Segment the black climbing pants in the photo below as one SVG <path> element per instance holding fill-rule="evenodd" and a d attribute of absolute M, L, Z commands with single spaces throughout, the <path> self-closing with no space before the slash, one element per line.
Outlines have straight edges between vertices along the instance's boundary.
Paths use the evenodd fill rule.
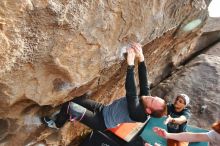
<path fill-rule="evenodd" d="M 92 129 L 99 130 L 105 130 L 106 128 L 102 112 L 104 105 L 102 104 L 89 99 L 83 95 L 82 96 L 74 98 L 74 99 L 63 104 L 61 108 L 59 113 L 57 114 L 55 122 L 57 127 L 59 128 L 63 126 L 67 120 L 68 121 L 70 118 L 70 117 L 74 118 L 75 115 L 69 115 L 72 113 L 68 112 L 71 110 L 74 111 L 74 109 L 69 109 L 68 110 L 69 102 L 72 102 L 77 104 L 81 106 L 86 109 L 86 111 L 84 115 L 78 119 L 76 120 L 80 120 L 80 122 L 86 125 Z M 69 107 L 70 108 L 71 108 L 71 106 Z"/>

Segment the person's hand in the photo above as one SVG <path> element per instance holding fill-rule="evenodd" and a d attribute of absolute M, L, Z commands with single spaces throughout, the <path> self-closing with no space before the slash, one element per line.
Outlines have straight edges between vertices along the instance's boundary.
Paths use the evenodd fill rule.
<path fill-rule="evenodd" d="M 134 65 L 135 55 L 134 49 L 131 47 L 127 49 L 127 61 L 128 65 Z"/>
<path fill-rule="evenodd" d="M 164 138 L 167 138 L 167 134 L 168 134 L 166 130 L 158 127 L 154 127 L 153 130 L 156 134 Z"/>
<path fill-rule="evenodd" d="M 171 122 L 172 122 L 173 119 L 169 114 L 167 118 L 164 122 L 165 126 L 166 125 Z"/>
<path fill-rule="evenodd" d="M 143 62 L 144 61 L 144 57 L 141 44 L 137 43 L 133 43 L 131 44 L 134 49 L 135 53 L 138 58 L 139 62 Z"/>

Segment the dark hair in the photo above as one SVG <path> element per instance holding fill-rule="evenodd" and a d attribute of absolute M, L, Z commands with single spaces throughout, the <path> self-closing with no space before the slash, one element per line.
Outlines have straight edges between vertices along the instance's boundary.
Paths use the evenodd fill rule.
<path fill-rule="evenodd" d="M 159 118 L 165 115 L 166 115 L 167 110 L 167 106 L 165 101 L 163 107 L 163 108 L 159 110 L 150 109 L 152 110 L 152 111 L 151 115 L 150 113 L 151 117 Z"/>
<path fill-rule="evenodd" d="M 212 124 L 212 129 L 218 133 L 220 134 L 220 121 L 216 122 Z"/>

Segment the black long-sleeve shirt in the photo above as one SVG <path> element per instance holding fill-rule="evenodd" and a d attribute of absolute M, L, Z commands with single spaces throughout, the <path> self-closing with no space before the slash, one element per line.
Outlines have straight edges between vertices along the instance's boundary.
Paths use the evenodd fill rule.
<path fill-rule="evenodd" d="M 148 116 L 145 112 L 145 110 L 143 106 L 142 101 L 140 98 L 143 95 L 149 95 L 149 89 L 147 79 L 147 70 L 144 62 L 140 62 L 138 66 L 138 71 L 140 88 L 140 96 L 139 96 L 137 94 L 136 86 L 135 82 L 134 73 L 134 66 L 128 66 L 127 71 L 125 86 L 126 92 L 126 97 L 123 97 L 118 99 L 114 101 L 110 104 L 105 106 L 103 109 L 103 115 L 106 127 L 108 128 L 112 128 L 116 126 L 121 123 L 128 122 L 144 122 L 147 120 Z"/>
<path fill-rule="evenodd" d="M 134 74 L 134 66 L 128 66 L 126 80 L 125 84 L 126 92 L 126 97 L 128 105 L 129 116 L 130 116 L 132 120 L 142 122 L 147 121 L 145 120 L 149 117 L 148 116 L 145 112 L 145 110 L 143 106 L 142 101 L 140 98 L 140 96 L 145 95 L 149 95 L 149 89 L 147 77 L 147 69 L 144 61 L 138 64 L 138 71 L 140 90 L 140 94 L 138 97 L 137 93 L 135 81 Z"/>

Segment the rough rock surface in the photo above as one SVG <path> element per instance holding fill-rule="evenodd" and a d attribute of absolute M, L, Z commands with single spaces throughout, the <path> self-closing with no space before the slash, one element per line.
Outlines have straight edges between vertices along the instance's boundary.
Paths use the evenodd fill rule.
<path fill-rule="evenodd" d="M 215 18 L 209 17 L 207 21 L 206 20 L 206 25 L 203 27 L 201 31 L 202 31 L 202 36 L 197 40 L 196 45 L 193 52 L 198 52 L 205 49 L 210 47 L 212 45 L 219 41 L 220 41 L 220 27 L 219 22 L 220 24 L 220 20 L 219 18 Z M 193 54 L 195 53 L 193 53 L 191 53 Z"/>
<path fill-rule="evenodd" d="M 173 97 L 180 92 L 187 93 L 191 98 L 191 102 L 190 106 L 192 113 L 192 117 L 190 120 L 190 124 L 198 126 L 203 128 L 210 129 L 210 125 L 214 122 L 220 120 L 220 99 L 218 95 L 220 90 L 219 78 L 220 72 L 219 68 L 220 58 L 220 31 L 218 23 L 220 20 L 220 18 L 208 18 L 206 24 L 202 30 L 202 34 L 196 43 L 194 51 L 197 53 L 192 53 L 182 64 L 182 66 L 180 66 L 170 74 L 172 75 L 151 90 L 153 94 L 163 97 L 167 96 L 168 100 L 171 102 L 173 101 Z"/>
<path fill-rule="evenodd" d="M 53 107 L 81 94 L 90 89 L 94 92 L 92 98 L 104 102 L 108 102 L 119 96 L 124 94 L 123 86 L 126 67 L 122 54 L 123 48 L 128 42 L 135 41 L 141 42 L 144 46 L 144 52 L 148 62 L 149 74 L 152 85 L 155 85 L 163 79 L 188 56 L 193 53 L 194 47 L 207 17 L 207 6 L 211 0 L 167 0 L 162 2 L 158 0 L 149 1 L 143 0 L 94 1 L 72 0 L 0 0 L 0 7 L 0 106 L 0 140 L 2 145 L 34 145 L 35 143 L 57 145 L 66 145 L 77 140 L 86 129 L 81 125 L 77 124 L 75 125 L 67 124 L 59 131 L 53 131 L 40 126 L 40 121 L 39 116 L 50 113 L 54 111 Z"/>
<path fill-rule="evenodd" d="M 220 42 L 215 45 L 206 52 L 200 55 L 191 61 L 185 66 L 180 68 L 170 77 L 160 84 L 153 90 L 152 94 L 164 97 L 167 96 L 171 103 L 173 98 L 179 93 L 185 93 L 190 97 L 191 101 L 190 105 L 192 116 L 189 123 L 193 125 L 196 125 L 203 128 L 210 129 L 210 125 L 214 122 L 220 120 L 220 100 L 219 96 L 220 92 Z"/>

